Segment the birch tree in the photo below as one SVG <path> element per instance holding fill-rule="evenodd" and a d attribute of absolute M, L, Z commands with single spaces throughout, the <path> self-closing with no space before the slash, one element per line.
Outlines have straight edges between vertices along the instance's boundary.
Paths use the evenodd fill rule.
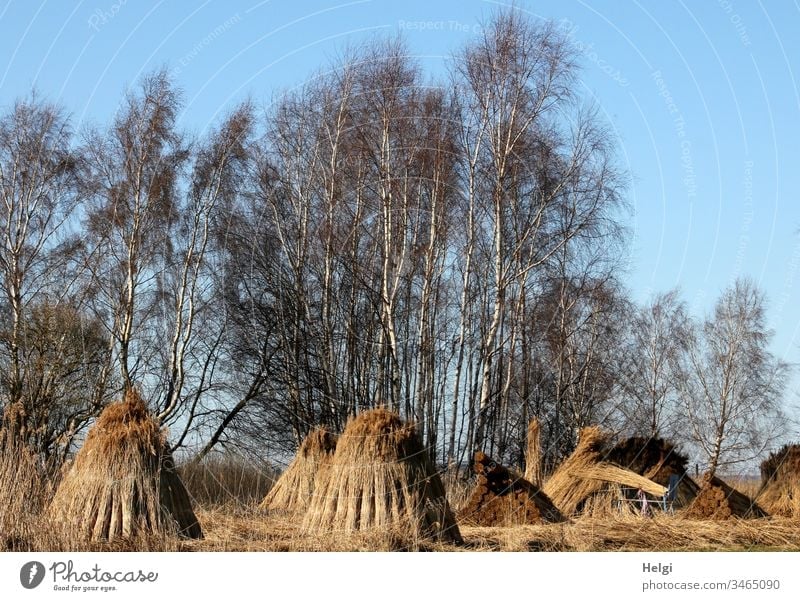
<path fill-rule="evenodd" d="M 0 291 L 4 307 L 2 340 L 4 369 L 3 382 L 8 403 L 23 403 L 25 410 L 21 415 L 46 414 L 50 407 L 44 400 L 35 394 L 36 387 L 27 385 L 28 377 L 36 377 L 28 363 L 25 336 L 25 321 L 32 308 L 46 299 L 55 304 L 65 300 L 71 291 L 71 281 L 64 275 L 68 270 L 78 244 L 68 220 L 74 215 L 81 197 L 78 185 L 82 159 L 74 147 L 69 122 L 60 108 L 33 95 L 17 101 L 9 111 L 0 117 Z"/>
<path fill-rule="evenodd" d="M 176 125 L 181 97 L 164 71 L 146 76 L 137 89 L 128 93 L 119 112 L 107 132 L 91 132 L 87 146 L 92 172 L 92 199 L 87 212 L 86 230 L 92 246 L 86 261 L 95 295 L 95 310 L 106 325 L 122 384 L 127 388 L 143 381 L 151 358 L 158 357 L 162 342 L 146 335 L 145 326 L 156 307 L 154 294 L 164 264 L 174 261 L 171 235 L 178 219 L 177 207 L 179 178 L 188 158 L 188 150 Z"/>
<path fill-rule="evenodd" d="M 484 267 L 488 283 L 486 327 L 482 335 L 480 391 L 476 416 L 475 447 L 482 446 L 491 405 L 504 402 L 502 379 L 496 372 L 505 348 L 502 332 L 517 333 L 513 323 L 503 326 L 518 290 L 565 245 L 584 232 L 597 231 L 598 224 L 605 221 L 617 203 L 619 184 L 611 146 L 595 112 L 582 110 L 575 102 L 576 67 L 573 52 L 561 31 L 551 24 L 538 25 L 524 19 L 519 12 L 513 10 L 498 14 L 484 29 L 483 38 L 466 50 L 458 67 L 464 104 L 475 126 L 467 143 L 467 153 L 478 157 L 479 173 L 477 196 L 478 230 L 487 242 Z"/>
<path fill-rule="evenodd" d="M 690 333 L 680 391 L 692 439 L 707 460 L 708 470 L 713 476 L 719 469 L 756 458 L 780 432 L 786 422 L 782 417 L 782 403 L 789 367 L 768 350 L 773 333 L 767 328 L 765 314 L 766 301 L 764 295 L 751 280 L 740 278 L 724 290 L 710 315 Z"/>
<path fill-rule="evenodd" d="M 630 319 L 629 329 L 630 345 L 620 366 L 622 392 L 625 396 L 622 406 L 630 431 L 636 435 L 652 437 L 670 437 L 679 430 L 680 403 L 678 398 L 679 384 L 679 367 L 682 362 L 689 323 L 685 305 L 681 300 L 677 289 L 657 295 L 635 310 Z"/>

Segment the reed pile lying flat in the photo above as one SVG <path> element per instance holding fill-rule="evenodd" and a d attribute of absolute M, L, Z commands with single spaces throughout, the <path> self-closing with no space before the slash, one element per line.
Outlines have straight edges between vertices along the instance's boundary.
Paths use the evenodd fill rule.
<path fill-rule="evenodd" d="M 685 507 L 695 498 L 699 490 L 698 484 L 691 479 L 687 472 L 688 459 L 677 450 L 674 444 L 659 438 L 632 437 L 621 441 L 608 452 L 606 459 L 624 468 L 632 471 L 662 486 L 668 487 L 671 477 L 678 477 L 678 483 L 674 503 L 674 507 Z"/>
<path fill-rule="evenodd" d="M 717 477 L 710 477 L 707 473 L 703 478 L 697 496 L 683 512 L 686 518 L 691 519 L 725 520 L 731 518 L 757 518 L 766 517 L 766 512 L 749 497 L 733 488 Z"/>
<path fill-rule="evenodd" d="M 129 390 L 124 401 L 110 405 L 101 413 L 60 484 L 50 507 L 50 514 L 80 537 L 92 540 L 109 540 L 173 532 L 181 536 L 197 538 L 202 536 L 201 528 L 193 511 L 189 497 L 178 475 L 166 445 L 166 437 L 137 393 Z"/>
<path fill-rule="evenodd" d="M 366 531 L 382 532 L 393 531 L 421 540 L 430 539 L 458 542 L 462 539 L 446 498 L 442 482 L 412 425 L 404 423 L 396 414 L 384 409 L 373 409 L 351 419 L 340 437 L 330 466 L 316 483 L 309 506 L 303 521 L 303 531 L 313 534 Z"/>
<path fill-rule="evenodd" d="M 479 450 L 474 456 L 473 467 L 477 477 L 476 485 L 466 505 L 459 511 L 458 522 L 484 526 L 506 526 L 560 521 L 564 518 L 545 494 L 524 478 L 492 460 Z"/>
<path fill-rule="evenodd" d="M 311 432 L 303 441 L 298 450 L 296 457 L 276 482 L 260 504 L 261 509 L 283 510 L 293 512 L 302 512 L 307 509 L 317 482 L 329 468 L 336 446 L 337 438 L 324 428 L 318 428 Z"/>
<path fill-rule="evenodd" d="M 616 513 L 619 509 L 615 504 L 620 500 L 615 491 L 621 491 L 625 487 L 642 490 L 653 499 L 660 499 L 666 493 L 666 488 L 636 473 L 604 460 L 610 437 L 599 428 L 594 426 L 581 429 L 577 448 L 558 468 L 542 488 L 544 492 L 564 516 L 576 515 L 591 507 L 593 513 Z"/>
<path fill-rule="evenodd" d="M 761 465 L 761 488 L 757 498 L 758 504 L 771 514 L 795 518 L 800 518 L 800 445 L 793 444 L 785 446 L 778 451 L 770 455 Z"/>

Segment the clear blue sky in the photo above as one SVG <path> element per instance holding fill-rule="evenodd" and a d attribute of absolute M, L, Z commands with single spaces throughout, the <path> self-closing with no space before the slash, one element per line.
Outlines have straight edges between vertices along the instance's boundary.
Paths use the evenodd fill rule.
<path fill-rule="evenodd" d="M 737 275 L 750 274 L 768 294 L 770 323 L 776 332 L 774 352 L 787 360 L 800 363 L 800 51 L 800 4 L 795 0 L 764 3 L 739 0 L 707 0 L 700 2 L 574 2 L 564 0 L 516 4 L 535 18 L 563 19 L 584 58 L 581 85 L 586 96 L 593 97 L 617 135 L 621 161 L 632 176 L 628 197 L 632 207 L 629 287 L 636 299 L 679 285 L 694 311 L 702 313 Z M 278 91 L 301 83 L 345 46 L 378 32 L 403 32 L 426 71 L 434 75 L 445 70 L 451 53 L 478 33 L 481 20 L 501 3 L 472 0 L 408 0 L 314 1 L 260 0 L 188 2 L 173 0 L 89 0 L 78 2 L 17 0 L 0 4 L 0 104 L 6 105 L 35 85 L 45 96 L 65 104 L 77 125 L 109 119 L 124 89 L 143 73 L 166 64 L 174 70 L 188 100 L 182 123 L 197 133 L 236 102 L 249 95 L 266 102 Z M 795 377 L 787 402 L 796 403 L 800 379 Z"/>

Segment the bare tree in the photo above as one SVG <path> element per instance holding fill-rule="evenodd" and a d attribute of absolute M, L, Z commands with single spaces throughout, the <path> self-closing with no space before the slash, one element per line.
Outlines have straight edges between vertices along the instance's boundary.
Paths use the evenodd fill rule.
<path fill-rule="evenodd" d="M 543 293 L 542 272 L 563 259 L 568 281 L 592 280 L 577 303 L 585 313 L 571 339 L 572 357 L 592 367 L 576 368 L 567 409 L 575 409 L 582 393 L 588 395 L 578 412 L 585 421 L 611 389 L 602 342 L 616 297 L 603 287 L 598 256 L 608 254 L 619 184 L 609 137 L 593 114 L 574 103 L 572 55 L 554 26 L 528 24 L 519 13 L 500 14 L 484 41 L 465 51 L 451 93 L 421 84 L 418 67 L 401 41 L 370 43 L 299 89 L 281 96 L 269 112 L 252 172 L 244 177 L 246 190 L 225 214 L 224 308 L 228 321 L 222 343 L 229 371 L 248 376 L 228 379 L 229 398 L 204 412 L 204 423 L 218 422 L 203 450 L 248 438 L 289 451 L 317 422 L 340 428 L 349 414 L 385 402 L 416 423 L 433 456 L 455 461 L 481 440 L 505 454 L 519 449 L 514 436 L 526 425 L 532 394 L 544 399 L 542 373 L 537 366 L 536 336 L 528 325 Z"/>
<path fill-rule="evenodd" d="M 498 14 L 484 29 L 484 36 L 478 43 L 468 48 L 459 64 L 459 91 L 469 127 L 465 145 L 466 165 L 472 166 L 465 181 L 477 184 L 467 192 L 475 197 L 473 208 L 476 240 L 481 256 L 474 266 L 487 286 L 481 293 L 487 314 L 480 341 L 480 391 L 475 415 L 474 446 L 481 447 L 493 405 L 505 407 L 511 367 L 504 357 L 514 356 L 513 347 L 522 341 L 519 325 L 526 318 L 520 309 L 535 304 L 524 300 L 524 295 L 535 295 L 537 271 L 547 265 L 558 253 L 582 239 L 585 243 L 605 237 L 611 214 L 618 203 L 619 178 L 607 132 L 600 126 L 595 111 L 582 109 L 576 102 L 574 54 L 561 31 L 552 24 L 533 24 L 516 11 L 512 10 Z"/>
<path fill-rule="evenodd" d="M 54 285 L 61 277 L 75 249 L 75 240 L 70 236 L 68 221 L 73 214 L 80 198 L 77 185 L 80 159 L 72 145 L 72 138 L 68 121 L 59 108 L 40 99 L 35 94 L 25 100 L 18 101 L 8 113 L 0 117 L 0 286 L 4 308 L 4 328 L 3 337 L 5 372 L 3 380 L 9 403 L 22 402 L 26 407 L 25 415 L 37 408 L 42 411 L 39 398 L 24 398 L 27 378 L 24 333 L 24 322 L 31 306 L 46 297 L 56 304 L 69 290 L 69 281 L 64 288 Z"/>
<path fill-rule="evenodd" d="M 213 317 L 222 306 L 214 284 L 212 255 L 214 239 L 214 221 L 223 212 L 220 205 L 231 202 L 239 192 L 251 159 L 249 146 L 254 124 L 253 108 L 249 103 L 244 103 L 233 110 L 218 128 L 212 128 L 208 135 L 194 150 L 190 189 L 184 201 L 176 207 L 178 215 L 173 245 L 175 261 L 164 265 L 164 273 L 161 279 L 161 295 L 165 300 L 164 315 L 167 327 L 171 330 L 170 343 L 164 360 L 162 401 L 158 415 L 159 420 L 168 421 L 180 415 L 188 404 L 193 408 L 184 424 L 184 429 L 191 427 L 193 413 L 211 384 L 211 376 L 217 359 L 225 321 Z M 199 329 L 197 321 L 204 318 L 204 327 Z"/>
<path fill-rule="evenodd" d="M 599 277 L 589 272 L 558 277 L 551 281 L 542 296 L 536 323 L 543 335 L 540 350 L 547 363 L 551 403 L 547 444 L 548 462 L 556 461 L 573 450 L 579 430 L 587 425 L 606 422 L 614 406 L 610 404 L 618 394 L 620 376 L 616 357 L 622 349 L 624 318 L 628 305 L 616 279 L 610 273 Z"/>
<path fill-rule="evenodd" d="M 676 422 L 679 417 L 679 378 L 678 369 L 683 360 L 682 356 L 689 326 L 687 312 L 677 289 L 657 295 L 630 315 L 629 330 L 630 342 L 620 366 L 622 392 L 625 397 L 622 401 L 621 407 L 626 416 L 626 427 L 638 436 L 673 436 L 681 427 Z"/>
<path fill-rule="evenodd" d="M 680 391 L 692 438 L 708 461 L 708 469 L 712 475 L 721 467 L 726 467 L 755 458 L 780 433 L 784 423 L 781 403 L 790 366 L 774 356 L 769 350 L 772 333 L 765 324 L 765 296 L 751 280 L 740 278 L 723 292 L 710 316 L 690 333 Z"/>
<path fill-rule="evenodd" d="M 398 40 L 391 40 L 368 49 L 373 59 L 364 63 L 359 73 L 360 82 L 361 120 L 358 127 L 366 158 L 369 162 L 379 226 L 376 230 L 380 261 L 379 282 L 381 330 L 379 371 L 377 376 L 381 397 L 398 411 L 401 406 L 401 345 L 398 334 L 399 324 L 398 308 L 399 298 L 409 267 L 412 238 L 412 211 L 415 194 L 413 161 L 418 142 L 413 136 L 413 129 L 410 124 L 414 117 L 415 88 L 418 84 L 418 68 L 409 58 L 410 54 L 403 43 Z"/>
<path fill-rule="evenodd" d="M 144 380 L 150 359 L 158 357 L 162 342 L 148 335 L 144 325 L 157 307 L 157 284 L 165 262 L 170 263 L 175 259 L 171 236 L 178 219 L 177 205 L 180 174 L 188 158 L 188 151 L 176 126 L 181 97 L 164 70 L 145 77 L 136 92 L 127 93 L 124 104 L 107 133 L 90 133 L 87 145 L 91 170 L 92 201 L 88 209 L 86 229 L 92 245 L 85 264 L 91 273 L 96 313 L 106 324 L 123 385 L 127 388 Z"/>
<path fill-rule="evenodd" d="M 75 438 L 98 412 L 107 400 L 107 388 L 101 380 L 102 369 L 107 361 L 107 343 L 101 323 L 81 313 L 81 308 L 67 299 L 52 304 L 40 299 L 37 305 L 28 306 L 22 328 L 25 376 L 22 397 L 26 407 L 27 443 L 46 459 L 61 464 L 72 450 Z"/>
<path fill-rule="evenodd" d="M 222 392 L 221 355 L 227 325 L 224 300 L 220 292 L 218 272 L 222 264 L 224 239 L 218 236 L 219 221 L 229 214 L 227 209 L 248 184 L 254 119 L 252 106 L 247 102 L 233 109 L 218 127 L 211 127 L 203 138 L 190 145 L 177 126 L 181 93 L 163 70 L 146 76 L 135 90 L 127 94 L 121 109 L 108 131 L 88 134 L 90 204 L 87 211 L 88 247 L 85 260 L 93 309 L 107 330 L 110 359 L 101 371 L 110 382 L 116 367 L 122 387 L 138 386 L 150 399 L 156 416 L 162 423 L 176 426 L 174 447 L 183 445 L 200 424 L 208 426 L 214 409 L 237 403 Z"/>

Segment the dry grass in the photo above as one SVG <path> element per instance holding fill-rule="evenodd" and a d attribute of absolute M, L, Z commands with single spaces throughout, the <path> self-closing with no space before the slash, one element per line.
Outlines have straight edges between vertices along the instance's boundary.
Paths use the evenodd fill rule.
<path fill-rule="evenodd" d="M 459 530 L 446 499 L 443 483 L 412 426 L 403 422 L 396 414 L 384 409 L 374 409 L 363 413 L 350 420 L 339 440 L 329 468 L 320 474 L 303 520 L 304 531 L 312 535 L 345 534 L 373 531 L 408 536 L 420 541 L 431 539 L 453 542 L 460 541 Z"/>
<path fill-rule="evenodd" d="M 275 471 L 267 464 L 257 465 L 239 456 L 229 454 L 209 455 L 198 463 L 192 462 L 179 466 L 178 471 L 195 506 L 213 507 L 235 505 L 249 505 L 256 504 L 262 500 L 274 484 L 277 478 Z"/>
<path fill-rule="evenodd" d="M 231 552 L 320 551 L 552 551 L 800 551 L 800 533 L 796 521 L 785 518 L 774 518 L 720 522 L 685 519 L 679 515 L 660 514 L 653 518 L 621 517 L 603 519 L 583 517 L 569 522 L 508 527 L 484 527 L 462 526 L 463 544 L 457 545 L 418 539 L 401 532 L 388 530 L 363 533 L 332 533 L 311 535 L 303 532 L 299 525 L 277 512 L 259 513 L 255 505 L 251 508 L 231 507 L 198 508 L 196 512 L 204 528 L 204 540 L 195 540 L 154 536 L 113 542 L 73 541 L 43 531 L 28 545 L 13 550 L 38 551 L 222 551 Z"/>
<path fill-rule="evenodd" d="M 751 498 L 755 498 L 758 494 L 761 488 L 760 480 L 756 477 L 750 476 L 735 476 L 723 476 L 723 479 L 733 488 L 745 495 Z"/>
<path fill-rule="evenodd" d="M 198 514 L 204 526 L 205 540 L 181 542 L 181 550 L 215 551 L 535 551 L 800 551 L 800 534 L 794 521 L 784 519 L 738 520 L 719 522 L 687 520 L 678 515 L 659 515 L 653 518 L 623 517 L 602 519 L 582 518 L 569 522 L 508 527 L 486 527 L 462 526 L 463 545 L 455 545 L 416 539 L 400 532 L 387 531 L 366 533 L 331 533 L 319 535 L 305 534 L 298 526 L 276 512 L 259 516 L 250 512 L 216 511 L 210 512 L 200 510 Z"/>
<path fill-rule="evenodd" d="M 30 539 L 37 532 L 39 525 L 39 515 L 51 496 L 51 487 L 35 454 L 20 441 L 16 435 L 17 417 L 16 412 L 18 408 L 11 406 L 5 411 L 0 429 L 0 549 L 17 550 L 26 548 Z"/>
<path fill-rule="evenodd" d="M 687 520 L 679 516 L 664 514 L 654 518 L 624 517 L 603 519 L 581 518 L 569 523 L 501 528 L 463 528 L 466 541 L 475 548 L 508 551 L 707 551 L 800 550 L 800 534 L 795 523 L 785 519 L 745 520 L 718 522 Z"/>
<path fill-rule="evenodd" d="M 447 470 L 440 475 L 445 488 L 447 501 L 452 510 L 456 512 L 462 509 L 468 502 L 471 496 L 473 488 L 473 482 L 455 469 Z"/>
<path fill-rule="evenodd" d="M 63 524 L 78 538 L 97 541 L 168 535 L 173 532 L 193 538 L 203 536 L 187 492 L 176 471 L 172 458 L 166 449 L 166 438 L 136 391 L 129 391 L 122 402 L 110 405 L 101 414 L 87 436 L 86 441 L 60 483 L 50 506 L 50 513 L 56 523 Z"/>

